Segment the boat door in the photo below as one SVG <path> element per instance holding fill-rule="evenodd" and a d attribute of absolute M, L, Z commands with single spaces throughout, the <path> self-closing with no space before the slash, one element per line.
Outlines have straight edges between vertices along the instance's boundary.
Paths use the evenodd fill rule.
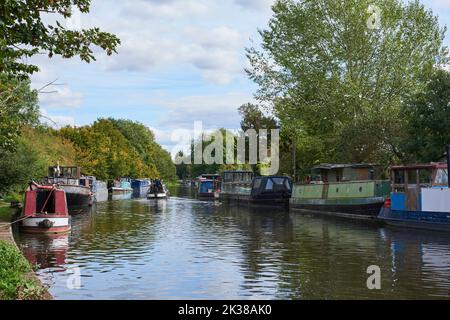
<path fill-rule="evenodd" d="M 419 202 L 419 196 L 420 190 L 418 182 L 418 175 L 417 177 L 418 170 L 414 169 L 406 170 L 406 177 L 405 200 L 405 209 L 408 211 L 420 211 Z"/>

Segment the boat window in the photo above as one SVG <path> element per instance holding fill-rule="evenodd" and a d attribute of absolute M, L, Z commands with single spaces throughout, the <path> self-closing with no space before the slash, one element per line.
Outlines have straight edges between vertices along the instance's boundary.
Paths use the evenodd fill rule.
<path fill-rule="evenodd" d="M 414 170 L 407 170 L 408 185 L 409 184 L 417 184 L 417 170 L 413 169 Z"/>
<path fill-rule="evenodd" d="M 291 190 L 291 186 L 288 179 L 285 179 L 284 181 L 285 187 L 287 190 Z"/>
<path fill-rule="evenodd" d="M 405 171 L 403 170 L 396 170 L 398 171 L 394 171 L 394 178 L 395 184 L 404 184 L 405 182 Z"/>
<path fill-rule="evenodd" d="M 420 169 L 419 172 L 419 180 L 420 184 L 431 184 L 431 170 L 429 169 Z"/>
<path fill-rule="evenodd" d="M 273 188 L 273 183 L 272 179 L 267 179 L 267 181 L 265 189 L 268 190 L 272 190 Z"/>
<path fill-rule="evenodd" d="M 435 183 L 437 185 L 448 185 L 448 170 L 444 169 L 438 169 L 436 174 Z"/>
<path fill-rule="evenodd" d="M 283 184 L 285 179 L 283 178 L 272 178 L 273 182 L 278 185 L 282 185 Z"/>

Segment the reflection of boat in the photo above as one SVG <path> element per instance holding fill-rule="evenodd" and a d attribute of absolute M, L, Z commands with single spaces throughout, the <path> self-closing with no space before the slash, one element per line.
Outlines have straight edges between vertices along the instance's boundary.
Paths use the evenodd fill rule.
<path fill-rule="evenodd" d="M 32 265 L 39 265 L 39 269 L 44 269 L 57 266 L 63 266 L 66 262 L 67 254 L 69 246 L 69 234 L 58 234 L 38 235 L 32 234 L 34 235 L 27 235 L 26 240 L 26 245 L 21 247 L 23 254 Z"/>
<path fill-rule="evenodd" d="M 169 192 L 167 188 L 164 183 L 163 184 L 161 180 L 155 180 L 154 182 L 153 180 L 148 191 L 147 196 L 148 199 L 163 199 L 168 197 L 169 196 Z"/>
<path fill-rule="evenodd" d="M 324 164 L 313 168 L 313 178 L 311 182 L 307 184 L 299 184 L 294 186 L 293 193 L 290 203 L 290 208 L 298 211 L 322 213 L 332 215 L 353 218 L 376 219 L 378 214 L 388 195 L 390 190 L 388 181 L 375 180 L 375 166 L 367 164 Z"/>
<path fill-rule="evenodd" d="M 26 191 L 22 218 L 24 218 L 21 223 L 21 230 L 25 232 L 34 233 L 62 233 L 70 231 L 70 221 L 66 199 L 66 195 L 64 190 L 58 189 L 54 186 L 41 186 L 31 182 L 29 189 Z"/>
<path fill-rule="evenodd" d="M 131 181 L 131 185 L 133 192 L 133 197 L 138 198 L 142 198 L 146 196 L 150 187 L 151 183 L 149 179 L 134 179 L 132 180 Z"/>
<path fill-rule="evenodd" d="M 290 178 L 285 176 L 267 176 L 255 177 L 251 171 L 226 171 L 223 176 L 222 187 L 219 197 L 221 201 L 256 205 L 279 206 L 288 206 L 291 195 L 292 183 Z"/>
<path fill-rule="evenodd" d="M 92 204 L 92 196 L 91 189 L 87 181 L 83 180 L 84 185 L 81 182 L 81 167 L 61 167 L 59 166 L 49 167 L 48 172 L 48 176 L 45 180 L 46 184 L 54 185 L 58 185 L 59 188 L 65 191 L 67 199 L 67 204 L 70 211 L 74 208 L 86 207 Z"/>
<path fill-rule="evenodd" d="M 385 206 L 380 213 L 379 218 L 392 225 L 446 231 L 450 231 L 450 192 L 448 174 L 448 164 L 442 163 L 427 164 L 404 166 L 397 166 L 391 167 L 391 177 L 392 189 L 391 198 L 387 200 Z"/>

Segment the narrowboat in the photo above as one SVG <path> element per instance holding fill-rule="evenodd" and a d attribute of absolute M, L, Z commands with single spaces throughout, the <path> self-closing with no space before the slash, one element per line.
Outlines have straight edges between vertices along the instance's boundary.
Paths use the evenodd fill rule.
<path fill-rule="evenodd" d="M 65 191 L 69 210 L 82 208 L 83 207 L 89 207 L 93 202 L 92 193 L 88 181 L 81 179 L 81 167 L 65 167 L 57 165 L 48 168 L 48 176 L 45 180 L 45 184 L 56 185 L 61 189 Z"/>
<path fill-rule="evenodd" d="M 220 180 L 218 179 L 202 179 L 198 181 L 198 188 L 196 188 L 196 195 L 199 200 L 212 200 L 217 199 L 219 198 L 220 188 Z"/>
<path fill-rule="evenodd" d="M 325 214 L 342 217 L 373 220 L 377 220 L 377 217 L 390 191 L 390 183 L 386 180 L 376 180 L 380 174 L 376 166 L 369 164 L 323 164 L 313 168 L 312 173 L 312 177 L 305 183 L 298 184 L 294 185 L 292 197 L 290 200 L 290 208 L 294 211 Z"/>
<path fill-rule="evenodd" d="M 169 191 L 165 185 L 161 180 L 158 179 L 154 181 L 153 180 L 148 191 L 147 195 L 147 199 L 165 199 L 169 197 Z"/>
<path fill-rule="evenodd" d="M 90 187 L 92 195 L 92 202 L 96 203 L 99 202 L 106 202 L 108 199 L 108 192 L 107 183 L 103 181 L 97 180 L 96 177 L 92 176 L 84 176 L 80 178 L 80 184 L 83 185 L 87 185 Z"/>
<path fill-rule="evenodd" d="M 379 218 L 390 225 L 442 231 L 450 232 L 450 192 L 448 174 L 448 164 L 444 163 L 431 163 L 429 164 L 422 164 L 399 166 L 393 166 L 390 171 L 391 175 L 392 191 L 391 195 L 380 212 Z"/>
<path fill-rule="evenodd" d="M 133 188 L 132 190 L 130 179 L 126 178 L 120 178 L 120 180 L 118 180 L 114 181 L 113 185 L 110 189 L 111 194 L 113 200 L 127 200 L 132 198 L 132 196 Z"/>
<path fill-rule="evenodd" d="M 132 196 L 135 198 L 145 198 L 147 194 L 150 187 L 151 181 L 148 179 L 132 179 L 131 182 L 132 192 Z"/>
<path fill-rule="evenodd" d="M 66 198 L 66 194 L 64 190 L 52 185 L 42 186 L 32 182 L 25 194 L 21 225 L 21 231 L 28 233 L 42 233 L 46 234 L 70 232 L 70 220 Z"/>
<path fill-rule="evenodd" d="M 223 175 L 222 186 L 219 198 L 222 202 L 249 205 L 283 207 L 288 207 L 292 189 L 292 182 L 290 178 L 285 176 L 265 176 L 255 177 L 252 171 L 226 171 Z"/>

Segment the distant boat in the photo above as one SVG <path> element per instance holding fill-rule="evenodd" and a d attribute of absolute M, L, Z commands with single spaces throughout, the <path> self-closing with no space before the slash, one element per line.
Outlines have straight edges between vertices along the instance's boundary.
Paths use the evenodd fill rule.
<path fill-rule="evenodd" d="M 147 194 L 147 199 L 165 199 L 169 197 L 169 191 L 165 185 L 161 180 L 156 180 L 151 182 L 151 184 Z"/>
<path fill-rule="evenodd" d="M 68 212 L 68 206 L 66 200 L 66 195 L 65 191 L 54 186 L 42 186 L 32 182 L 25 194 L 24 205 L 21 224 L 21 231 L 28 233 L 62 233 L 70 231 L 70 218 Z"/>
<path fill-rule="evenodd" d="M 312 169 L 313 177 L 309 183 L 303 183 L 294 185 L 289 207 L 293 210 L 311 213 L 318 213 L 336 216 L 362 219 L 377 220 L 378 214 L 390 192 L 390 188 L 389 181 L 376 180 L 376 166 L 369 164 L 322 164 Z"/>
<path fill-rule="evenodd" d="M 48 177 L 45 179 L 45 183 L 51 185 L 57 185 L 61 189 L 65 191 L 67 199 L 67 203 L 69 210 L 87 207 L 93 204 L 93 199 L 91 189 L 88 182 L 85 179 L 81 184 L 81 167 L 62 167 L 58 165 L 48 168 Z"/>
<path fill-rule="evenodd" d="M 113 186 L 110 189 L 110 190 L 113 194 L 117 194 L 132 193 L 133 189 L 131 188 L 131 184 L 128 178 L 122 178 L 118 181 L 115 181 Z"/>
<path fill-rule="evenodd" d="M 380 213 L 379 218 L 390 225 L 442 231 L 450 232 L 450 193 L 448 173 L 448 164 L 444 163 L 431 163 L 429 164 L 421 164 L 391 167 L 391 176 L 392 190 L 390 198 L 386 202 L 384 207 Z"/>
<path fill-rule="evenodd" d="M 92 176 L 84 176 L 80 178 L 80 184 L 83 185 L 89 185 L 92 195 L 92 201 L 95 203 L 100 202 L 104 202 L 108 200 L 108 192 L 107 183 L 103 181 L 97 180 L 96 177 Z"/>
<path fill-rule="evenodd" d="M 252 171 L 225 171 L 222 180 L 222 187 L 218 198 L 223 202 L 230 203 L 255 205 L 262 206 L 288 207 L 292 189 L 292 182 L 290 178 L 286 176 L 267 176 L 255 177 Z"/>
<path fill-rule="evenodd" d="M 196 189 L 196 195 L 198 199 L 203 200 L 208 200 L 219 199 L 220 187 L 221 184 L 219 179 L 215 180 L 209 179 L 200 179 L 198 182 L 198 186 Z"/>
<path fill-rule="evenodd" d="M 151 182 L 150 179 L 135 179 L 131 180 L 131 186 L 134 199 L 135 198 L 145 198 L 147 194 L 150 187 Z"/>

